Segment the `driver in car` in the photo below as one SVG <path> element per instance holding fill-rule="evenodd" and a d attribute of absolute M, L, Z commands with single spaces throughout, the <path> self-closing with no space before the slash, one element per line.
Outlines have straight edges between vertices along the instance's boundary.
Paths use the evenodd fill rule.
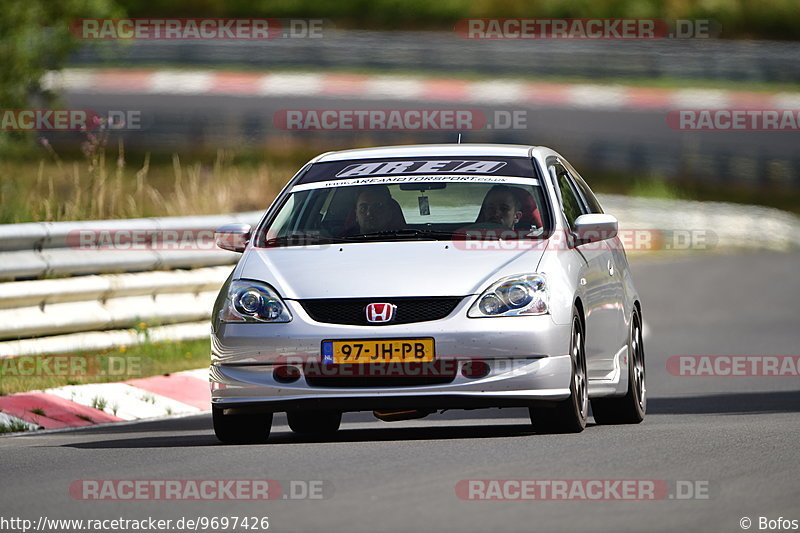
<path fill-rule="evenodd" d="M 387 186 L 370 186 L 366 188 L 358 195 L 356 205 L 356 220 L 361 234 L 365 234 L 391 230 L 397 230 L 405 228 L 405 221 L 398 203 L 393 199 Z"/>

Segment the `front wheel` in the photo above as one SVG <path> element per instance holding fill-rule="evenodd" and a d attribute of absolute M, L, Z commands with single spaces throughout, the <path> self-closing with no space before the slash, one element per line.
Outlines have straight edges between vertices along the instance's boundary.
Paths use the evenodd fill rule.
<path fill-rule="evenodd" d="M 583 328 L 581 320 L 576 309 L 573 313 L 570 347 L 571 370 L 570 391 L 570 397 L 551 406 L 543 407 L 530 407 L 529 410 L 532 424 L 537 432 L 544 433 L 578 433 L 584 430 L 588 413 L 588 396 L 586 376 L 585 348 Z"/>
<path fill-rule="evenodd" d="M 324 435 L 334 433 L 338 430 L 341 422 L 342 413 L 338 411 L 323 411 L 311 410 L 305 411 L 287 411 L 287 420 L 290 427 L 295 433 L 307 435 Z"/>
<path fill-rule="evenodd" d="M 212 415 L 214 431 L 217 437 L 221 442 L 229 444 L 238 444 L 261 443 L 266 442 L 270 434 L 273 417 L 273 413 L 241 414 L 224 414 L 223 408 L 212 407 Z"/>
<path fill-rule="evenodd" d="M 599 398 L 592 400 L 592 411 L 597 424 L 636 424 L 643 421 L 646 410 L 645 360 L 640 318 L 638 312 L 634 311 L 632 318 L 628 349 L 628 389 L 625 397 Z"/>

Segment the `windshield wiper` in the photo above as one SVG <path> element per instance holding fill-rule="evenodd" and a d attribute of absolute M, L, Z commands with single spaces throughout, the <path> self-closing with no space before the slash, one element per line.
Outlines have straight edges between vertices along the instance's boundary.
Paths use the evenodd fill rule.
<path fill-rule="evenodd" d="M 318 234 L 298 233 L 293 233 L 288 235 L 268 239 L 264 242 L 266 247 L 271 247 L 283 245 L 301 245 L 324 244 L 329 244 L 341 242 L 342 238 L 335 238 L 323 236 Z"/>
<path fill-rule="evenodd" d="M 349 238 L 354 239 L 375 239 L 390 238 L 405 239 L 426 238 L 434 240 L 451 239 L 454 233 L 446 231 L 428 230 L 412 228 L 381 231 L 354 235 Z"/>

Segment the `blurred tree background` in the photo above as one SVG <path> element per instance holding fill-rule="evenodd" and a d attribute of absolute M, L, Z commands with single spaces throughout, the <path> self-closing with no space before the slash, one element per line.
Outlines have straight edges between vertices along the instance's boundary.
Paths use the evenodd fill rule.
<path fill-rule="evenodd" d="M 70 23 L 81 18 L 255 17 L 324 19 L 331 26 L 343 29 L 452 31 L 456 21 L 466 18 L 657 18 L 671 20 L 712 20 L 722 39 L 800 40 L 800 0 L 436 0 L 157 0 L 0 0 L 0 109 L 59 108 L 58 95 L 48 93 L 42 79 L 46 72 L 63 68 L 77 47 L 107 45 L 75 39 L 70 33 Z M 59 136 L 41 133 L 0 131 L 0 223 L 29 221 L 111 218 L 240 211 L 263 207 L 300 164 L 319 151 L 321 146 L 286 138 L 242 147 L 230 153 L 219 150 L 183 149 L 180 154 L 170 152 L 171 148 L 152 143 L 144 153 L 131 150 L 118 139 L 87 132 L 84 138 Z M 594 185 L 600 191 L 720 200 L 720 187 L 687 180 L 678 193 L 675 184 L 658 174 L 641 186 L 642 176 L 611 174 L 605 179 L 596 175 Z M 798 211 L 797 194 L 774 193 L 762 187 L 756 199 L 753 186 L 738 191 L 727 186 L 724 191 L 730 201 L 760 202 Z M 374 138 L 358 138 L 360 145 L 374 144 Z M 774 86 L 769 91 L 795 90 Z M 260 191 L 258 198 L 248 193 L 252 190 Z M 123 60 L 114 66 L 127 67 Z"/>
<path fill-rule="evenodd" d="M 40 79 L 46 71 L 60 68 L 73 49 L 83 43 L 71 37 L 68 24 L 76 18 L 135 17 L 286 17 L 325 18 L 338 27 L 392 30 L 407 29 L 450 30 L 458 19 L 471 17 L 584 18 L 615 18 L 711 19 L 722 26 L 721 38 L 750 38 L 800 40 L 800 0 L 438 0 L 342 0 L 323 2 L 316 0 L 166 0 L 159 2 L 145 0 L 0 0 L 0 66 L 0 108 L 25 108 L 32 94 L 48 95 L 41 90 Z"/>
<path fill-rule="evenodd" d="M 120 16 L 124 11 L 112 0 L 0 0 L 0 105 L 0 109 L 16 109 L 28 107 L 32 96 L 37 95 L 48 104 L 55 98 L 41 87 L 41 80 L 46 71 L 57 70 L 63 66 L 71 51 L 82 43 L 73 38 L 69 31 L 69 24 L 73 19 L 83 17 L 109 17 Z M 7 149 L 29 136 L 19 132 L 0 132 L 0 149 Z"/>
<path fill-rule="evenodd" d="M 451 30 L 455 21 L 462 18 L 479 17 L 539 18 L 647 18 L 682 19 L 710 19 L 722 26 L 722 38 L 748 38 L 790 40 L 800 40 L 800 0 L 437 0 L 342 0 L 330 1 L 308 0 L 176 0 L 154 3 L 150 0 L 117 0 L 132 17 L 167 16 L 197 17 L 202 16 L 233 17 L 259 16 L 279 18 L 283 17 L 326 18 L 339 27 L 352 28 L 399 30 L 406 29 Z"/>

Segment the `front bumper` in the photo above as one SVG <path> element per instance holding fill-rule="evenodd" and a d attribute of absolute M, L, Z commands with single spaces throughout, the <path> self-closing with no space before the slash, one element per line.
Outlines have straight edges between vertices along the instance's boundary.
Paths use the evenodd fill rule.
<path fill-rule="evenodd" d="M 212 404 L 219 409 L 282 411 L 298 409 L 333 409 L 348 411 L 400 408 L 429 408 L 434 409 L 521 406 L 541 401 L 556 401 L 569 397 L 571 364 L 569 354 L 570 325 L 556 325 L 549 315 L 472 319 L 466 317 L 466 309 L 473 298 L 466 298 L 448 318 L 436 321 L 384 326 L 349 326 L 319 323 L 311 320 L 296 302 L 287 302 L 294 318 L 291 322 L 280 324 L 221 324 L 212 335 Z M 374 378 L 365 386 L 325 386 L 307 382 L 305 374 L 293 383 L 278 382 L 273 374 L 274 368 L 298 360 L 319 362 L 322 340 L 348 339 L 422 338 L 434 337 L 436 360 L 454 370 L 452 380 L 444 383 L 388 386 L 383 376 Z M 477 360 L 488 364 L 488 374 L 478 378 L 465 377 L 461 371 L 464 365 Z"/>

